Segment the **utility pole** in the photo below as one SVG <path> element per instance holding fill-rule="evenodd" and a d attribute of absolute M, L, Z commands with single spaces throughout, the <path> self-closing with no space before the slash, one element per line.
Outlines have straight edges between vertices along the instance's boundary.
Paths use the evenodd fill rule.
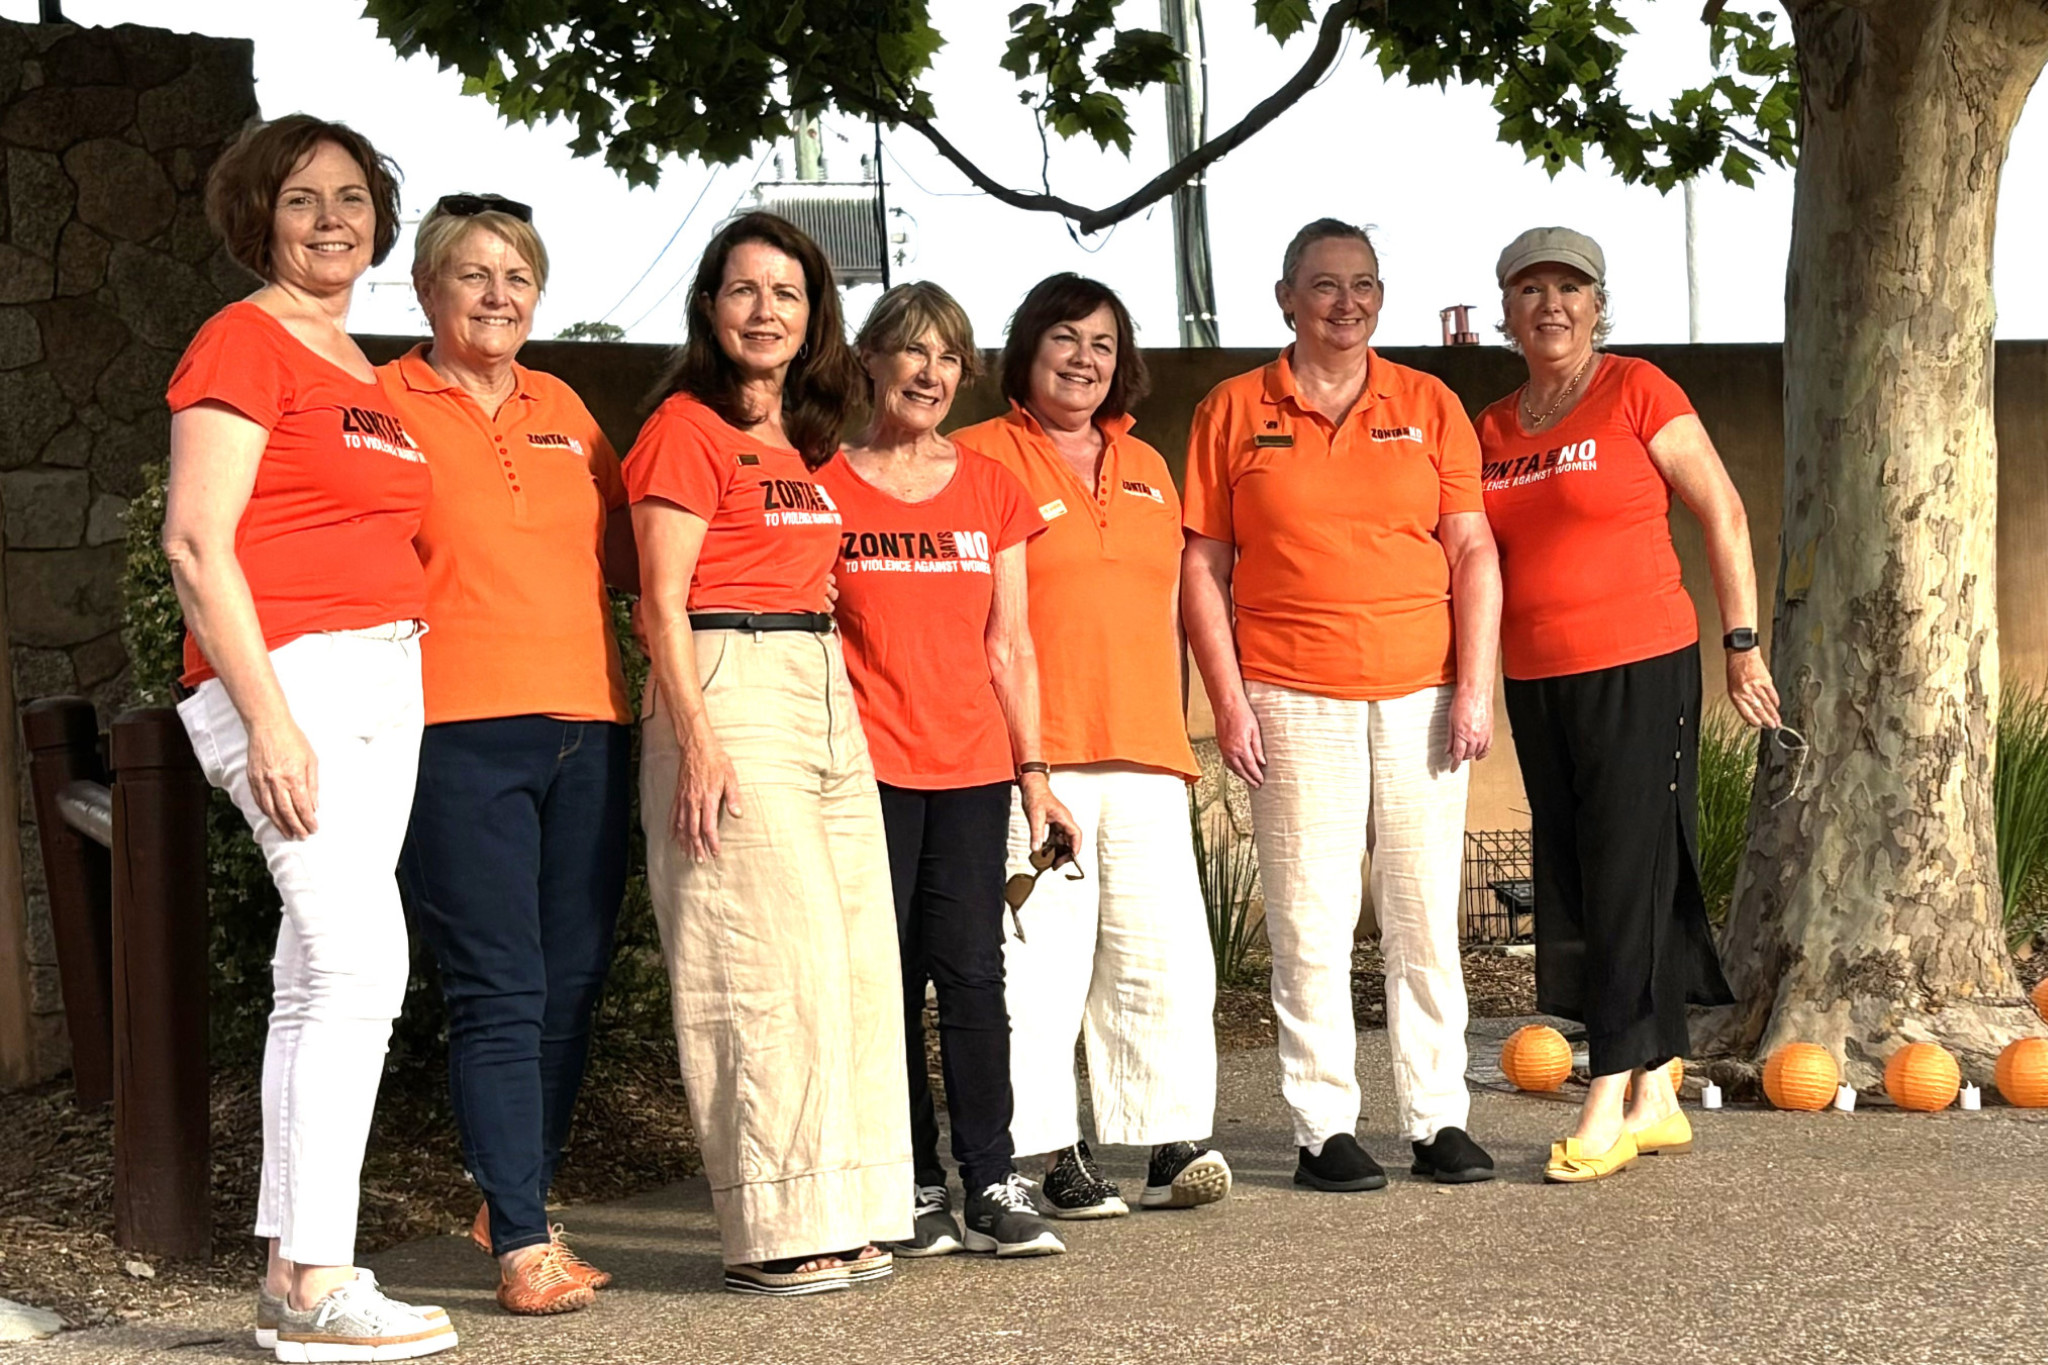
<path fill-rule="evenodd" d="M 1701 342 L 1702 332 L 1701 307 L 1699 284 L 1696 197 L 1696 179 L 1688 178 L 1683 183 L 1685 223 L 1685 242 L 1688 295 L 1689 341 L 1695 344 Z"/>
<path fill-rule="evenodd" d="M 1198 176 L 1173 193 L 1172 202 L 1180 344 L 1185 347 L 1216 347 L 1219 341 L 1209 243 L 1205 176 Z M 1176 163 L 1206 142 L 1206 55 L 1199 0 L 1161 0 L 1162 28 L 1182 54 L 1179 83 L 1166 86 L 1169 157 Z"/>
<path fill-rule="evenodd" d="M 796 177 L 799 182 L 819 182 L 825 180 L 825 171 L 820 124 L 815 116 L 803 118 L 796 130 Z"/>

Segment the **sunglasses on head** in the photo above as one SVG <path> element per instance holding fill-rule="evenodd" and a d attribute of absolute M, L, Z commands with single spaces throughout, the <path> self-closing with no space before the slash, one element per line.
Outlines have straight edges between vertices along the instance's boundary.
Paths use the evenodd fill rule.
<path fill-rule="evenodd" d="M 532 210 L 529 205 L 500 196 L 485 194 L 453 194 L 441 197 L 434 206 L 437 211 L 453 216 L 466 217 L 489 212 L 505 213 L 525 223 L 532 223 Z"/>

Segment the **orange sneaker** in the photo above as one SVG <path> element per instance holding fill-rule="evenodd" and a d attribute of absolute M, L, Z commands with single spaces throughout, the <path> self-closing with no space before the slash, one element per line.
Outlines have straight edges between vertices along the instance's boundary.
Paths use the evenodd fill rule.
<path fill-rule="evenodd" d="M 473 1221 L 469 1235 L 471 1242 L 488 1254 L 491 1250 L 490 1223 L 488 1203 L 483 1203 L 480 1207 Z"/>
<path fill-rule="evenodd" d="M 562 1254 L 564 1265 L 569 1275 L 594 1290 L 606 1288 L 613 1282 L 612 1275 L 584 1260 L 568 1246 L 562 1225 L 556 1224 L 550 1226 L 551 1242 Z M 491 1248 L 489 1212 L 487 1203 L 480 1207 L 469 1234 L 471 1241 L 487 1254 Z"/>
<path fill-rule="evenodd" d="M 581 1310 L 595 1301 L 595 1290 L 570 1273 L 561 1247 L 551 1244 L 536 1256 L 526 1259 L 516 1269 L 502 1270 L 496 1299 L 507 1312 L 520 1315 L 548 1315 Z"/>

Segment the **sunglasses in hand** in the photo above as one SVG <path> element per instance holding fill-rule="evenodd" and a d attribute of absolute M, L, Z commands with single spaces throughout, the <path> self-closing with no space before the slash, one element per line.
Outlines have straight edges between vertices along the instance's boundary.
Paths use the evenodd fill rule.
<path fill-rule="evenodd" d="M 1068 869 L 1066 880 L 1084 880 L 1085 872 L 1075 858 L 1073 847 L 1064 828 L 1053 824 L 1048 828 L 1044 844 L 1029 854 L 1030 873 L 1019 873 L 1008 879 L 1005 888 L 1005 901 L 1012 914 L 1020 942 L 1023 938 L 1021 922 L 1016 920 L 1015 914 L 1029 897 L 1041 875 L 1054 868 L 1064 866 Z"/>

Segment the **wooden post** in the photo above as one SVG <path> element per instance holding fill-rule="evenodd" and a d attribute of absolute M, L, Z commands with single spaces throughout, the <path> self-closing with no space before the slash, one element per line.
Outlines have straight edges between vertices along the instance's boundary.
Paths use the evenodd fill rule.
<path fill-rule="evenodd" d="M 99 757 L 97 717 L 91 703 L 75 696 L 37 699 L 22 710 L 22 726 L 30 753 L 38 831 L 60 972 L 77 1102 L 82 1106 L 105 1104 L 113 1095 L 112 916 L 108 850 L 67 824 L 59 808 L 58 795 L 72 781 L 103 782 L 107 779 Z"/>
<path fill-rule="evenodd" d="M 19 748 L 17 742 L 10 645 L 4 587 L 4 560 L 0 560 L 0 714 L 6 721 L 0 728 L 0 1090 L 18 1088 L 40 1079 L 33 1025 L 31 974 L 28 958 L 26 907 L 20 855 Z"/>

